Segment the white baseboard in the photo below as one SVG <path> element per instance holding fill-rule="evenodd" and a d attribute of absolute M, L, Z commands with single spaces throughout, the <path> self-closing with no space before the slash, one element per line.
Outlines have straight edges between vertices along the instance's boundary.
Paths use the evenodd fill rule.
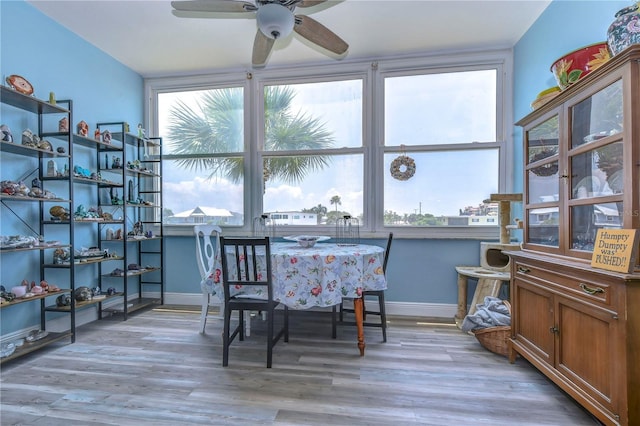
<path fill-rule="evenodd" d="M 413 303 L 415 302 L 392 302 L 386 301 L 386 311 L 388 315 L 415 317 L 444 318 L 452 319 L 456 313 L 457 309 L 457 304 Z M 202 302 L 202 296 L 200 293 L 196 294 L 192 293 L 165 293 L 165 304 L 170 304 L 192 306 L 200 306 Z M 211 305 L 216 307 L 220 304 L 216 296 L 212 296 Z"/>

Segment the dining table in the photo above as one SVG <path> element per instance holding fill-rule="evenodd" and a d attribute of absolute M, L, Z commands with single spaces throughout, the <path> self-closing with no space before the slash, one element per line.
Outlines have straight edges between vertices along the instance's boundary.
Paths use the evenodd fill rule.
<path fill-rule="evenodd" d="M 273 289 L 275 300 L 293 309 L 301 310 L 319 307 L 332 307 L 346 301 L 352 301 L 354 306 L 358 345 L 360 356 L 364 355 L 365 348 L 363 318 L 363 305 L 362 292 L 366 290 L 385 290 L 387 285 L 383 269 L 384 247 L 364 244 L 340 244 L 325 242 L 316 243 L 313 247 L 305 247 L 293 242 L 274 242 L 270 244 Z M 215 257 L 211 274 L 201 282 L 203 290 L 216 295 L 223 301 L 224 297 L 222 278 L 220 252 Z M 253 286 L 231 288 L 231 296 L 245 295 L 255 297 L 264 297 L 264 293 Z M 258 252 L 257 268 L 266 270 L 264 253 Z"/>

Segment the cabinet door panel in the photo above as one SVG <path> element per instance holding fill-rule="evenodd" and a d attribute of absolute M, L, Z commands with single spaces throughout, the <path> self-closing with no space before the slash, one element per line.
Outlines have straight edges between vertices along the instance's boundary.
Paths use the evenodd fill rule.
<path fill-rule="evenodd" d="M 612 339 L 617 335 L 617 321 L 614 313 L 558 296 L 556 309 L 558 313 L 559 346 L 557 354 L 557 369 L 568 378 L 582 388 L 589 388 L 596 391 L 591 393 L 599 403 L 610 409 L 614 395 L 613 381 L 616 363 L 614 357 L 617 351 L 615 345 L 620 344 Z"/>
<path fill-rule="evenodd" d="M 554 341 L 554 335 L 550 329 L 553 327 L 553 302 L 551 293 L 532 283 L 518 278 L 515 282 L 515 293 L 513 297 L 517 298 L 515 307 L 518 306 L 517 322 L 514 323 L 516 340 L 531 351 L 537 356 L 548 363 L 553 365 Z"/>

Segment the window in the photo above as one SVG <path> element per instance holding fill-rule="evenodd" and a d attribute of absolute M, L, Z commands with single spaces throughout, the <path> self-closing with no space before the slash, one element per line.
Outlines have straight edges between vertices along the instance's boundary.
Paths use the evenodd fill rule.
<path fill-rule="evenodd" d="M 264 113 L 262 122 L 264 146 L 262 152 L 264 180 L 263 209 L 273 219 L 280 212 L 315 213 L 314 220 L 289 221 L 289 225 L 335 225 L 337 218 L 346 214 L 363 219 L 363 175 L 364 155 L 362 131 L 363 109 L 363 83 L 361 79 L 341 79 L 332 81 L 282 84 L 264 84 Z"/>
<path fill-rule="evenodd" d="M 246 160 L 244 145 L 244 110 L 243 89 L 239 87 L 159 93 L 157 97 L 159 115 L 158 120 L 163 138 L 163 195 L 164 203 L 163 220 L 166 224 L 187 225 L 202 223 L 243 226 L 244 206 L 244 164 Z"/>
<path fill-rule="evenodd" d="M 164 143 L 164 220 L 173 230 L 203 222 L 236 228 L 235 233 L 250 232 L 254 218 L 266 213 L 277 225 L 288 226 L 294 232 L 333 232 L 338 217 L 348 214 L 359 219 L 362 234 L 392 230 L 406 236 L 495 237 L 498 205 L 484 202 L 492 193 L 507 192 L 506 177 L 510 166 L 505 124 L 511 122 L 504 112 L 508 83 L 504 63 L 510 60 L 508 51 L 487 55 L 471 55 L 459 64 L 455 57 L 443 67 L 443 58 L 340 65 L 340 66 L 257 71 L 240 81 L 238 73 L 199 77 L 146 80 L 154 114 L 149 119 Z M 412 159 L 416 173 L 401 162 L 400 175 L 389 172 L 397 159 Z"/>
<path fill-rule="evenodd" d="M 492 193 L 499 193 L 500 175 L 500 145 L 496 140 L 497 69 L 472 71 L 453 71 L 407 75 L 391 72 L 384 76 L 384 141 L 385 145 L 384 170 L 389 170 L 393 159 L 410 157 L 415 163 L 415 174 L 407 180 L 384 173 L 384 225 L 409 226 L 459 226 L 463 224 L 491 224 L 487 217 L 489 205 L 483 201 Z M 459 216 L 476 216 L 468 221 L 455 219 Z"/>

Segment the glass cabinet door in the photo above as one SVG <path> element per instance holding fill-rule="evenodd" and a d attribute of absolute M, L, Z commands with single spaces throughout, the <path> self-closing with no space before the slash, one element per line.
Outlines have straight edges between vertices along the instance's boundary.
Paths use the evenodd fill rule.
<path fill-rule="evenodd" d="M 616 82 L 599 91 L 571 108 L 571 144 L 570 149 L 610 136 L 623 132 L 623 103 L 622 80 L 617 80 Z"/>
<path fill-rule="evenodd" d="M 593 249 L 597 230 L 603 228 L 622 229 L 624 177 L 623 170 L 624 146 L 622 139 L 623 123 L 622 125 L 623 107 L 622 80 L 616 82 L 595 93 L 590 97 L 571 107 L 571 144 L 568 153 L 570 191 L 568 195 L 569 217 L 569 249 L 588 252 L 584 256 L 589 256 Z"/>
<path fill-rule="evenodd" d="M 555 115 L 527 131 L 526 136 L 527 165 L 526 169 L 527 199 L 527 227 L 526 240 L 531 243 L 557 247 L 559 239 L 559 204 L 560 176 L 559 171 L 560 167 L 558 155 L 559 151 L 559 125 L 558 116 Z"/>

